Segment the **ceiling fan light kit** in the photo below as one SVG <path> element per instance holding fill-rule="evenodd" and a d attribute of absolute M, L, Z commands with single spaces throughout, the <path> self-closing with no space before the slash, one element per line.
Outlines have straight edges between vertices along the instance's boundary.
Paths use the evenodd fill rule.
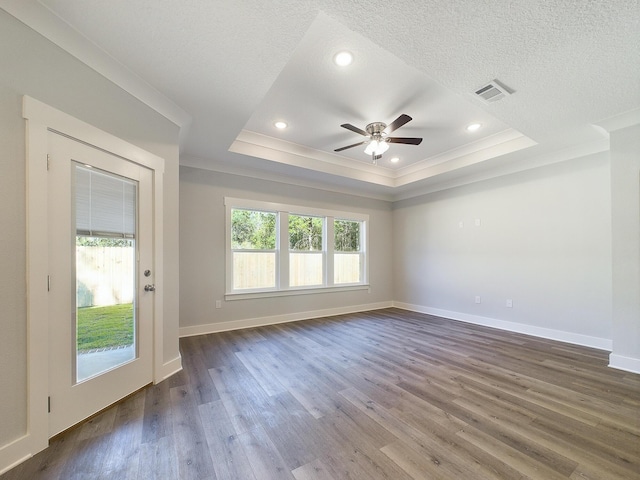
<path fill-rule="evenodd" d="M 389 149 L 389 145 L 383 140 L 371 140 L 368 144 L 364 151 L 366 154 L 371 155 L 380 156 Z"/>
<path fill-rule="evenodd" d="M 349 124 L 342 124 L 341 127 L 370 138 L 367 140 L 333 150 L 338 152 L 361 145 L 366 144 L 365 153 L 372 156 L 372 162 L 377 165 L 377 160 L 389 149 L 389 143 L 396 143 L 412 145 L 418 145 L 422 142 L 422 138 L 408 137 L 388 137 L 389 134 L 412 120 L 412 117 L 402 113 L 398 118 L 388 125 L 382 122 L 374 122 L 367 125 L 364 130 Z"/>

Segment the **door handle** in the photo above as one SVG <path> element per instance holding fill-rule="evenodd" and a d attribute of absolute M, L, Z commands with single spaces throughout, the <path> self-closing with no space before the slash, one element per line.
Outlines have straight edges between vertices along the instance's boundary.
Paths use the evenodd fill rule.
<path fill-rule="evenodd" d="M 156 290 L 156 288 L 154 284 L 148 284 L 144 286 L 144 290 L 148 292 L 152 292 Z"/>

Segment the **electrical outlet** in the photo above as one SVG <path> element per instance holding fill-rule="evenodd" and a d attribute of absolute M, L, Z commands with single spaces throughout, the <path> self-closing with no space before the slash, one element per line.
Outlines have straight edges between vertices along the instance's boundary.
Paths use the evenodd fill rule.
<path fill-rule="evenodd" d="M 513 308 L 513 300 L 511 299 L 507 299 L 506 302 L 506 307 L 509 308 Z"/>
<path fill-rule="evenodd" d="M 480 227 L 481 225 L 481 219 L 477 218 L 475 220 L 475 225 L 476 227 Z"/>
<path fill-rule="evenodd" d="M 464 229 L 464 222 L 462 221 L 460 221 L 458 225 L 460 226 L 458 227 L 462 229 L 463 227 Z"/>
<path fill-rule="evenodd" d="M 215 307 L 216 309 L 220 309 L 222 306 L 221 300 L 216 300 L 215 303 Z"/>
<path fill-rule="evenodd" d="M 479 296 L 475 296 L 475 303 L 477 304 L 481 304 L 481 297 Z"/>

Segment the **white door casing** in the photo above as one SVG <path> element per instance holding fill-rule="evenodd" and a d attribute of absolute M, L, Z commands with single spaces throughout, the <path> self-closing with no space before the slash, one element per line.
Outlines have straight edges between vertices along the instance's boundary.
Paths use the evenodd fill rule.
<path fill-rule="evenodd" d="M 48 206 L 48 177 L 47 164 L 48 136 L 50 131 L 55 131 L 148 168 L 153 174 L 153 229 L 154 243 L 153 262 L 155 270 L 154 280 L 156 291 L 153 301 L 153 382 L 164 380 L 165 372 L 163 354 L 163 303 L 162 299 L 163 271 L 163 201 L 164 159 L 32 98 L 23 96 L 23 116 L 26 120 L 27 234 L 27 403 L 28 425 L 24 436 L 16 442 L 16 449 L 28 456 L 33 455 L 47 447 L 50 437 L 48 415 L 49 375 L 49 351 L 48 270 L 49 258 L 48 241 L 49 235 L 47 218 Z"/>

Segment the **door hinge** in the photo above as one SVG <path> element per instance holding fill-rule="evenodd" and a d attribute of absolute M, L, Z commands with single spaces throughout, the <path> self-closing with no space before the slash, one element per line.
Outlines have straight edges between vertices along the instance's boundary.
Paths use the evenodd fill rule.
<path fill-rule="evenodd" d="M 48 396 L 48 413 L 51 413 L 51 398 L 52 397 Z"/>
<path fill-rule="evenodd" d="M 50 156 L 51 155 L 47 154 L 47 170 L 49 170 L 50 166 Z"/>

